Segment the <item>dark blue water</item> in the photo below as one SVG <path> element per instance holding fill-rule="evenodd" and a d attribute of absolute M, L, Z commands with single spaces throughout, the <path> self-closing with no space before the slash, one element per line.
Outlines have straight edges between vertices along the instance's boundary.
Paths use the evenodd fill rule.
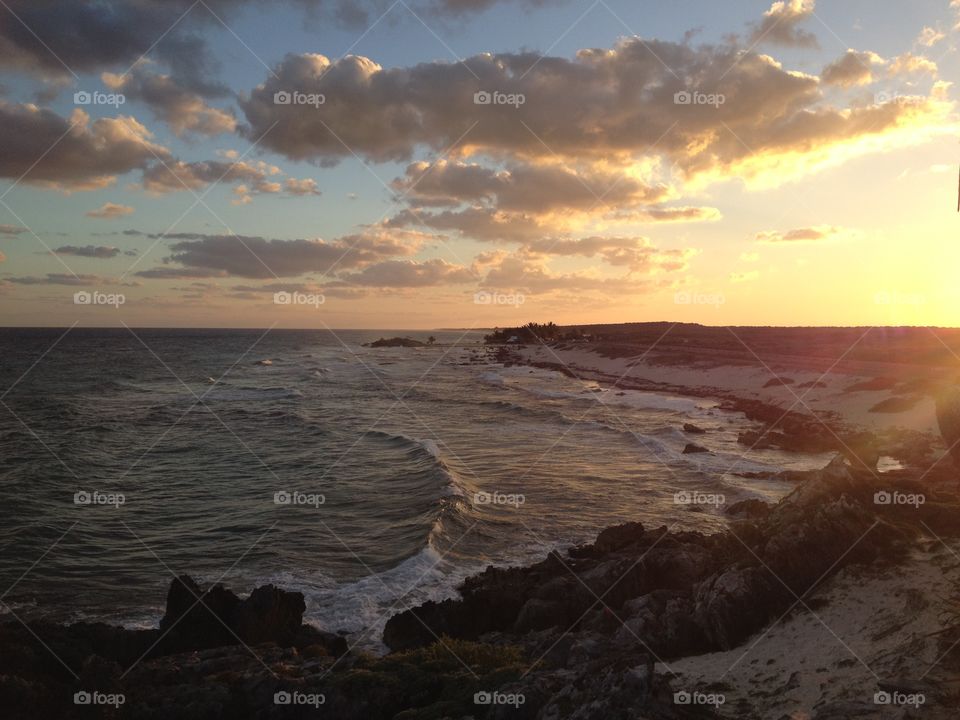
<path fill-rule="evenodd" d="M 548 371 L 519 367 L 503 368 L 488 356 L 479 332 L 406 333 L 420 339 L 437 336 L 434 347 L 369 349 L 360 345 L 388 333 L 360 331 L 60 330 L 0 330 L 0 562 L 0 612 L 148 625 L 156 623 L 171 575 L 187 572 L 207 582 L 220 580 L 242 593 L 267 580 L 306 593 L 309 617 L 330 630 L 366 631 L 373 645 L 386 616 L 427 599 L 447 597 L 463 577 L 487 565 L 529 562 L 555 547 L 588 540 L 604 527 L 630 519 L 706 531 L 725 523 L 719 509 L 691 512 L 673 501 L 678 489 L 724 493 L 728 503 L 748 496 L 777 497 L 789 488 L 737 478 L 735 472 L 817 461 L 763 450 L 741 461 L 735 435 L 749 423 L 708 401 L 602 388 Z M 687 420 L 711 430 L 697 440 L 716 452 L 709 456 L 682 456 Z"/>

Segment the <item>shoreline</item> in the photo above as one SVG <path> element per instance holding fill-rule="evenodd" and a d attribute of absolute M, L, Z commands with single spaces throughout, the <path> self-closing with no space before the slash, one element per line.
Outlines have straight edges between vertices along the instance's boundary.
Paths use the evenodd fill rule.
<path fill-rule="evenodd" d="M 811 718 L 896 717 L 902 708 L 876 706 L 877 692 L 923 692 L 926 717 L 952 717 L 955 707 L 943 684 L 960 664 L 948 651 L 960 628 L 929 628 L 948 605 L 934 580 L 960 581 L 960 497 L 902 478 L 877 478 L 839 456 L 824 469 L 802 472 L 794 491 L 778 503 L 748 502 L 727 509 L 736 520 L 729 530 L 708 535 L 628 522 L 602 530 L 594 542 L 552 553 L 538 563 L 520 567 L 492 567 L 463 581 L 459 597 L 403 610 L 388 620 L 383 637 L 392 654 L 377 658 L 350 647 L 350 639 L 305 624 L 303 595 L 266 585 L 244 599 L 219 586 L 202 589 L 183 575 L 171 583 L 163 622 L 157 630 L 131 630 L 99 624 L 0 623 L 0 641 L 7 650 L 0 666 L 0 689 L 13 718 L 35 717 L 36 707 L 48 707 L 51 717 L 224 718 L 275 717 L 277 693 L 322 698 L 323 710 L 343 718 L 424 718 L 511 717 L 516 707 L 475 705 L 474 698 L 488 692 L 523 698 L 524 717 L 617 717 L 623 713 L 661 719 L 704 717 L 767 718 L 774 711 L 807 712 Z M 70 700 L 78 692 L 121 695 L 125 703 L 115 708 L 76 707 Z M 922 504 L 875 504 L 876 492 L 927 493 Z M 702 715 L 684 705 L 684 695 L 723 697 L 723 703 Z M 781 693 L 760 692 L 754 686 L 778 680 Z M 856 599 L 863 588 L 874 589 L 866 603 Z M 932 665 L 935 671 L 918 678 L 919 666 Z M 17 708 L 34 707 L 33 714 L 18 714 Z"/>
<path fill-rule="evenodd" d="M 784 367 L 729 365 L 718 359 L 708 368 L 673 357 L 660 359 L 656 362 L 637 361 L 634 356 L 611 358 L 599 354 L 596 345 L 572 347 L 561 345 L 501 347 L 495 355 L 502 362 L 556 371 L 576 379 L 596 382 L 612 389 L 659 393 L 718 400 L 722 409 L 744 414 L 747 419 L 758 423 L 757 433 L 743 438 L 744 452 L 773 446 L 787 451 L 838 452 L 873 469 L 879 456 L 892 457 L 906 469 L 928 472 L 937 480 L 949 482 L 953 477 L 937 423 L 934 395 L 949 385 L 944 376 L 932 380 L 907 408 L 870 412 L 873 408 L 901 397 L 894 383 L 875 389 L 852 389 L 880 379 L 861 369 L 860 373 L 801 371 Z M 926 368 L 914 367 L 907 370 L 916 386 Z"/>
<path fill-rule="evenodd" d="M 900 718 L 922 706 L 924 717 L 952 718 L 960 705 L 960 684 L 951 679 L 960 669 L 960 619 L 950 619 L 952 587 L 960 584 L 960 499 L 955 488 L 958 471 L 947 460 L 934 472 L 922 472 L 942 441 L 919 429 L 892 445 L 901 430 L 895 423 L 866 430 L 839 412 L 829 418 L 785 411 L 773 385 L 747 398 L 717 386 L 657 382 L 655 364 L 634 364 L 619 382 L 615 367 L 591 349 L 576 348 L 581 364 L 539 358 L 564 349 L 488 348 L 502 362 L 545 368 L 619 388 L 712 399 L 756 422 L 759 428 L 742 443 L 747 453 L 770 435 L 781 449 L 814 448 L 838 453 L 824 469 L 788 471 L 794 489 L 776 504 L 750 499 L 725 508 L 730 528 L 708 534 L 627 522 L 602 529 L 593 542 L 550 553 L 538 563 L 489 568 L 462 581 L 455 598 L 398 609 L 387 621 L 381 638 L 391 652 L 378 658 L 351 646 L 353 637 L 325 631 L 303 621 L 304 595 L 269 586 L 256 587 L 246 599 L 220 586 L 201 588 L 184 575 L 172 582 L 158 629 L 139 630 L 101 624 L 0 621 L 0 643 L 9 650 L 0 661 L 0 694 L 11 718 L 35 718 L 39 707 L 51 717 L 221 718 L 314 717 L 319 712 L 342 718 L 545 718 L 644 717 L 661 719 L 802 717 L 819 720 L 853 717 Z M 879 475 L 874 470 L 882 452 L 903 461 L 903 468 Z M 123 703 L 96 707 L 75 703 L 82 697 L 123 698 Z M 854 377 L 844 375 L 819 388 L 832 395 Z M 923 499 L 912 502 L 877 502 L 881 496 Z M 701 368 L 683 377 L 703 378 Z"/>

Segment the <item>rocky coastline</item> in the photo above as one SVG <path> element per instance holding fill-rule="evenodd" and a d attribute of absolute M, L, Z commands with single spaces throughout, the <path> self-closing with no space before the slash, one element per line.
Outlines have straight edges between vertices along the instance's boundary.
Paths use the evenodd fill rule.
<path fill-rule="evenodd" d="M 219 585 L 203 589 L 185 575 L 171 581 L 165 613 L 158 630 L 132 630 L 100 624 L 59 625 L 10 621 L 0 626 L 0 704 L 9 718 L 273 718 L 298 717 L 379 718 L 680 718 L 713 716 L 718 709 L 677 704 L 678 687 L 658 663 L 740 646 L 791 607 L 803 607 L 812 590 L 851 564 L 894 569 L 923 535 L 960 537 L 960 505 L 954 489 L 921 484 L 906 474 L 881 477 L 840 455 L 825 468 L 801 474 L 795 490 L 775 506 L 751 500 L 728 508 L 730 531 L 709 535 L 627 523 L 601 531 L 594 543 L 556 552 L 530 567 L 488 569 L 462 583 L 459 597 L 406 610 L 388 620 L 383 638 L 392 653 L 380 658 L 350 649 L 349 638 L 302 623 L 303 595 L 264 585 L 243 599 Z M 877 504 L 883 493 L 925 497 L 923 504 Z M 738 717 L 760 717 L 744 706 Z"/>

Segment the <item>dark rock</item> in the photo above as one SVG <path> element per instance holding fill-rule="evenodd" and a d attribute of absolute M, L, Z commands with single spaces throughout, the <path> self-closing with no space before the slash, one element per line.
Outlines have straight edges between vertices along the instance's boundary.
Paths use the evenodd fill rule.
<path fill-rule="evenodd" d="M 688 454 L 707 453 L 711 452 L 708 449 L 693 443 L 688 443 L 682 452 L 682 454 Z"/>
<path fill-rule="evenodd" d="M 683 423 L 683 430 L 688 433 L 693 434 L 704 434 L 708 431 L 691 423 Z"/>
<path fill-rule="evenodd" d="M 843 445 L 841 451 L 854 467 L 860 468 L 864 467 L 871 470 L 876 470 L 880 455 L 878 441 L 872 433 L 866 432 L 853 435 L 848 435 L 843 438 Z"/>
<path fill-rule="evenodd" d="M 160 631 L 164 635 L 160 652 L 166 653 L 244 643 L 251 645 L 269 641 L 285 646 L 293 644 L 301 627 L 305 603 L 302 593 L 285 591 L 269 585 L 257 588 L 243 601 L 233 592 L 219 584 L 203 590 L 187 575 L 174 578 L 168 591 L 166 612 L 160 623 Z"/>
<path fill-rule="evenodd" d="M 630 522 L 608 528 L 599 533 L 593 547 L 597 552 L 608 553 L 622 548 L 627 545 L 641 541 L 645 533 L 644 526 L 638 522 Z"/>

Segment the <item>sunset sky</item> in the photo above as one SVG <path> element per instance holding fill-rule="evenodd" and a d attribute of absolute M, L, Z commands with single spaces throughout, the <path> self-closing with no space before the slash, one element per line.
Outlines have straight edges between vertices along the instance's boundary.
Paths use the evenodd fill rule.
<path fill-rule="evenodd" d="M 795 0 L 756 2 L 597 0 L 290 0 L 143 0 L 105 3 L 5 0 L 0 20 L 0 325 L 399 328 L 501 326 L 536 320 L 569 323 L 677 320 L 711 324 L 832 325 L 899 324 L 960 325 L 960 240 L 957 202 L 960 0 Z M 76 304 L 77 292 L 100 294 L 92 304 Z"/>

